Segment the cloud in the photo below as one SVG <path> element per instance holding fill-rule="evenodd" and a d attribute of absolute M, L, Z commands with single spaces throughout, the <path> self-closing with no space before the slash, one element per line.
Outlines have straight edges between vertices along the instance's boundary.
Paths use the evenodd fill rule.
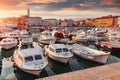
<path fill-rule="evenodd" d="M 66 0 L 31 0 L 32 3 L 55 3 L 62 2 L 66 2 Z"/>
<path fill-rule="evenodd" d="M 68 9 L 72 8 L 70 9 L 84 10 L 95 9 L 102 10 L 103 7 L 104 9 L 115 8 L 113 9 L 120 7 L 120 0 L 0 0 L 1 1 L 0 6 L 1 8 L 10 9 L 26 9 L 28 7 L 32 8 L 34 10 L 40 10 L 51 11 L 62 10 L 66 8 L 67 9 L 68 7 Z"/>
<path fill-rule="evenodd" d="M 101 3 L 107 5 L 119 5 L 120 3 L 120 1 L 118 0 L 101 0 Z"/>
<path fill-rule="evenodd" d="M 96 4 L 96 2 L 86 2 L 84 3 L 80 3 L 81 8 L 82 7 L 86 7 L 95 6 Z"/>
<path fill-rule="evenodd" d="M 120 10 L 119 7 L 120 7 L 119 3 L 120 5 L 120 0 L 0 0 L 0 9 L 12 10 L 17 11 L 21 11 L 21 10 L 25 12 L 27 11 L 25 10 L 29 7 L 31 11 L 31 13 L 36 14 L 41 14 L 37 11 L 41 11 L 43 12 L 42 16 L 45 13 L 52 15 L 52 16 L 55 15 L 55 14 L 50 14 L 50 13 L 58 12 L 58 13 L 55 13 L 58 14 L 59 14 L 59 12 L 59 11 L 63 12 L 61 13 L 60 14 L 66 15 L 71 14 L 72 16 L 71 12 L 72 13 L 75 12 L 78 14 L 73 13 L 76 14 L 74 15 L 81 14 L 81 12 L 86 12 L 88 15 L 90 12 L 94 13 L 96 11 L 100 12 L 98 11 L 100 11 L 104 13 L 105 12 L 119 14 Z M 67 14 L 64 14 L 64 12 L 67 12 Z M 34 12 L 36 13 L 33 13 Z"/>
<path fill-rule="evenodd" d="M 53 3 L 66 2 L 66 0 L 0 0 L 0 8 L 3 9 L 13 9 L 17 8 L 15 9 L 22 8 L 23 8 L 27 6 L 27 4 L 33 4 L 31 3 L 35 4 L 34 3 L 38 4 L 36 3 L 44 4 Z"/>
<path fill-rule="evenodd" d="M 17 4 L 18 5 L 22 2 L 27 1 L 29 0 L 0 0 L 0 9 L 4 9 L 7 10 L 12 9 L 16 9 L 17 8 Z"/>

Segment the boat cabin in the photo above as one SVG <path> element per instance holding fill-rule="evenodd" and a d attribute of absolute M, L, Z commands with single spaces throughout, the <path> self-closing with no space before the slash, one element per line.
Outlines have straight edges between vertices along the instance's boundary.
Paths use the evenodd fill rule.
<path fill-rule="evenodd" d="M 49 50 L 52 52 L 59 53 L 68 52 L 69 51 L 67 47 L 63 44 L 54 44 L 49 46 Z"/>
<path fill-rule="evenodd" d="M 25 49 L 30 48 L 34 48 L 33 44 L 23 44 L 18 48 L 21 49 Z"/>
<path fill-rule="evenodd" d="M 45 31 L 40 34 L 43 36 L 52 36 L 52 33 L 48 31 Z"/>
<path fill-rule="evenodd" d="M 17 40 L 13 38 L 4 38 L 6 39 L 2 39 L 0 43 L 2 45 L 10 44 L 17 43 Z"/>
<path fill-rule="evenodd" d="M 22 54 L 18 52 L 17 59 L 18 57 L 18 61 L 24 64 L 35 63 L 39 62 L 38 61 L 38 60 L 42 60 L 42 58 L 41 54 L 35 54 L 23 53 Z"/>

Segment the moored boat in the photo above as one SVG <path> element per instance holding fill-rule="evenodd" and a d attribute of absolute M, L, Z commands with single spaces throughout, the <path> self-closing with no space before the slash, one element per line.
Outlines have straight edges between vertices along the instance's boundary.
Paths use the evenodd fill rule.
<path fill-rule="evenodd" d="M 45 46 L 45 52 L 48 56 L 49 57 L 54 60 L 64 63 L 67 63 L 69 61 L 69 57 L 70 59 L 73 55 L 64 44 L 51 44 L 47 46 Z"/>
<path fill-rule="evenodd" d="M 21 32 L 19 42 L 20 40 L 21 44 L 32 44 L 33 40 L 32 36 L 29 32 L 25 30 L 26 31 L 23 31 Z"/>
<path fill-rule="evenodd" d="M 13 56 L 14 62 L 18 68 L 22 69 L 21 70 L 34 75 L 40 75 L 40 74 L 45 67 L 47 66 L 48 62 L 44 56 L 43 53 L 42 48 L 36 43 L 32 43 L 34 44 L 26 44 L 28 45 L 24 44 L 25 45 L 20 44 L 18 49 L 16 50 L 15 51 Z"/>
<path fill-rule="evenodd" d="M 17 39 L 11 38 L 5 38 L 0 41 L 0 46 L 2 46 L 2 48 L 8 50 L 14 47 L 16 47 L 18 42 L 17 43 Z"/>
<path fill-rule="evenodd" d="M 53 37 L 51 32 L 47 30 L 46 30 L 42 32 L 41 33 L 39 37 L 38 36 L 38 41 L 41 43 L 46 44 L 55 43 L 55 38 Z"/>
<path fill-rule="evenodd" d="M 92 49 L 88 47 L 82 46 L 78 44 L 69 44 L 71 45 L 67 45 L 70 50 L 75 54 L 78 56 L 88 60 L 94 61 L 100 63 L 105 64 L 107 62 L 108 56 L 111 54 L 109 53 L 105 53 L 107 52 L 100 51 L 93 49 Z"/>

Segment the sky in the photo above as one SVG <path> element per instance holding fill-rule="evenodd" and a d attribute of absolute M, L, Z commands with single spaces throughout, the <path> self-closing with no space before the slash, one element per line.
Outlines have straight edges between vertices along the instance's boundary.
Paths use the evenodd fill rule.
<path fill-rule="evenodd" d="M 30 16 L 39 16 L 43 18 L 43 19 L 46 18 L 50 18 L 63 19 L 67 18 L 67 19 L 71 18 L 72 19 L 79 19 L 90 18 L 94 18 L 102 16 L 113 15 L 113 16 L 116 15 L 120 15 L 120 0 L 0 0 L 0 17 L 15 17 L 13 16 L 17 17 L 22 15 L 26 15 L 27 13 L 27 8 L 31 9 L 30 10 Z"/>

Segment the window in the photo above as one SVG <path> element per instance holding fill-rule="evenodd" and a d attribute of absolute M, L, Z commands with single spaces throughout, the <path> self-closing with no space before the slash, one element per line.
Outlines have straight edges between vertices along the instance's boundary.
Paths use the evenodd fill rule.
<path fill-rule="evenodd" d="M 63 48 L 63 52 L 68 52 L 68 49 L 67 48 Z"/>
<path fill-rule="evenodd" d="M 54 52 L 54 49 L 50 47 L 49 46 L 49 50 L 53 52 Z"/>
<path fill-rule="evenodd" d="M 48 36 L 48 33 L 44 33 L 41 35 Z"/>
<path fill-rule="evenodd" d="M 60 48 L 58 49 L 56 49 L 56 53 L 58 53 L 62 52 L 62 49 Z"/>
<path fill-rule="evenodd" d="M 31 56 L 27 56 L 29 57 L 25 57 L 25 62 L 28 62 L 33 61 L 33 57 Z"/>
<path fill-rule="evenodd" d="M 6 42 L 6 40 L 2 41 L 5 42 Z"/>
<path fill-rule="evenodd" d="M 35 60 L 38 60 L 42 59 L 41 55 L 35 55 L 34 58 L 35 56 Z"/>
<path fill-rule="evenodd" d="M 46 33 L 44 34 L 47 36 L 50 34 Z"/>
<path fill-rule="evenodd" d="M 28 47 L 28 45 L 23 45 L 22 44 L 21 49 L 27 49 Z"/>
<path fill-rule="evenodd" d="M 51 35 L 53 34 L 49 33 L 50 36 L 53 36 Z"/>
<path fill-rule="evenodd" d="M 13 36 L 13 34 L 10 34 L 10 36 Z"/>

